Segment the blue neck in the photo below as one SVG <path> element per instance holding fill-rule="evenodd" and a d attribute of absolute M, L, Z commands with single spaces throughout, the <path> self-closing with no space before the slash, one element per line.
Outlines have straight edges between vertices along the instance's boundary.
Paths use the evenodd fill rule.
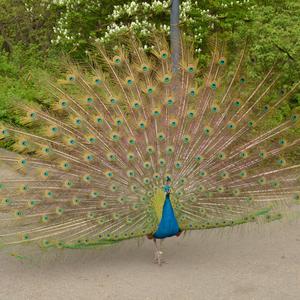
<path fill-rule="evenodd" d="M 153 236 L 156 238 L 162 239 L 168 237 L 170 237 L 176 235 L 180 231 L 172 206 L 170 199 L 170 194 L 166 194 L 165 202 L 163 208 L 162 219 L 161 217 L 160 223 L 157 230 L 154 234 Z"/>

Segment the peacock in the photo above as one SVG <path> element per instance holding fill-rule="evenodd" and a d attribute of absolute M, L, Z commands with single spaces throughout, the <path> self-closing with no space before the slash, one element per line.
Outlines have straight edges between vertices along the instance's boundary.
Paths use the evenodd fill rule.
<path fill-rule="evenodd" d="M 139 40 L 130 34 L 115 47 L 107 48 L 96 42 L 88 64 L 68 63 L 66 75 L 48 82 L 48 87 L 53 99 L 50 107 L 20 102 L 17 107 L 23 126 L 18 126 L 2 123 L 0 127 L 0 138 L 11 145 L 12 152 L 0 156 L 1 163 L 15 168 L 19 175 L 12 178 L 0 178 L 0 242 L 2 246 L 36 243 L 43 248 L 62 248 L 77 249 L 114 244 L 127 239 L 147 237 L 154 240 L 155 248 L 155 263 L 162 264 L 161 245 L 156 241 L 188 231 L 235 226 L 251 222 L 266 223 L 291 215 L 293 204 L 300 204 L 299 116 L 294 112 L 284 118 L 278 118 L 278 108 L 298 90 L 299 82 L 283 93 L 279 83 L 281 62 L 276 62 L 259 77 L 250 72 L 251 56 L 245 43 L 238 52 L 230 52 L 227 40 L 214 35 L 209 43 L 211 60 L 206 67 L 200 66 L 191 41 L 179 32 L 177 6 L 172 6 L 171 47 L 165 36 L 153 36 L 150 50 L 144 48 Z"/>

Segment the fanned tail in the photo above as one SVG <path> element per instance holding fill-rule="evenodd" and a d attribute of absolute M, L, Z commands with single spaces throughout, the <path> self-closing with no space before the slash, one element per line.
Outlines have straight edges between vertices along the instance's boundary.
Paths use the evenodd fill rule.
<path fill-rule="evenodd" d="M 15 178 L 1 178 L 0 183 L 0 193 L 1 197 L 0 216 L 1 227 L 0 238 L 3 244 L 10 245 L 35 241 L 46 247 L 55 246 L 59 247 L 78 248 L 111 243 L 130 238 L 141 237 L 154 233 L 159 223 L 164 199 L 161 195 L 161 189 L 167 177 L 171 179 L 171 201 L 181 230 L 200 229 L 236 225 L 258 220 L 270 221 L 281 218 L 293 203 L 298 203 L 300 196 L 299 167 L 299 116 L 294 113 L 285 118 L 279 118 L 278 109 L 300 87 L 298 82 L 286 93 L 280 93 L 280 68 L 274 64 L 260 79 L 251 74 L 246 46 L 240 53 L 232 55 L 223 41 L 215 40 L 212 47 L 212 59 L 206 70 L 199 69 L 191 44 L 182 41 L 182 57 L 176 78 L 172 72 L 171 55 L 166 40 L 155 37 L 153 53 L 147 55 L 138 40 L 130 37 L 130 42 L 115 49 L 105 49 L 98 44 L 88 67 L 70 64 L 67 78 L 49 83 L 49 88 L 55 100 L 50 110 L 39 107 L 22 104 L 17 108 L 22 111 L 23 128 L 3 124 L 0 129 L 1 138 L 12 143 L 17 154 L 0 156 L 0 161 L 15 167 L 20 175 Z"/>

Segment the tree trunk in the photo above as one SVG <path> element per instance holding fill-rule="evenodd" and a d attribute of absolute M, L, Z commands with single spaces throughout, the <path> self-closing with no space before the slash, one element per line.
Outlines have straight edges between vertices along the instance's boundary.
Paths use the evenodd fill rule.
<path fill-rule="evenodd" d="M 170 33 L 171 49 L 172 61 L 173 73 L 177 73 L 179 66 L 181 52 L 180 49 L 180 39 L 179 18 L 179 10 L 180 0 L 173 0 L 172 2 L 171 9 L 170 28 L 171 32 Z"/>

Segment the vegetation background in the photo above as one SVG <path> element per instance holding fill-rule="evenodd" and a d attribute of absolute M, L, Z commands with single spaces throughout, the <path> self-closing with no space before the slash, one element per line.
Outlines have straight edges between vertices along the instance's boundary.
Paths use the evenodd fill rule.
<path fill-rule="evenodd" d="M 133 30 L 142 40 L 147 49 L 150 33 L 157 31 L 169 32 L 169 13 L 170 1 L 149 0 L 151 1 L 89 0 L 0 0 L 0 121 L 18 123 L 18 116 L 10 109 L 11 103 L 18 101 L 31 101 L 46 104 L 51 100 L 46 90 L 40 87 L 38 79 L 46 72 L 51 75 L 59 75 L 62 71 L 61 59 L 63 54 L 75 59 L 86 60 L 86 51 L 93 40 L 97 39 L 107 44 L 113 43 L 118 36 L 129 30 Z M 300 79 L 300 1 L 290 0 L 206 0 L 197 1 L 187 0 L 181 2 L 181 28 L 194 39 L 197 54 L 203 63 L 206 58 L 205 53 L 209 37 L 216 32 L 222 35 L 230 35 L 237 40 L 247 40 L 258 69 L 264 69 L 266 65 L 283 60 L 289 62 L 279 67 L 284 74 L 280 83 L 284 90 Z M 280 108 L 279 114 L 285 115 L 293 109 L 300 109 L 300 93 L 295 93 L 288 102 Z"/>

